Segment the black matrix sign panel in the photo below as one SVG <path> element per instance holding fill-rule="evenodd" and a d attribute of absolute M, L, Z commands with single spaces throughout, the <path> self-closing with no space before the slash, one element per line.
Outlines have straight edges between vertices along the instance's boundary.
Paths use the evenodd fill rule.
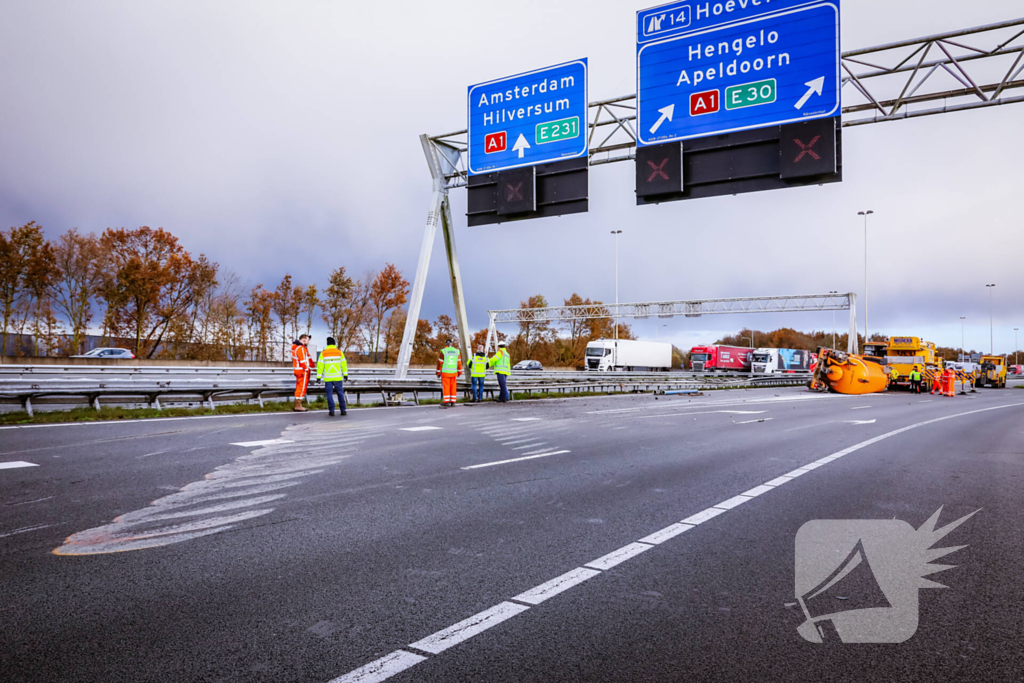
<path fill-rule="evenodd" d="M 683 177 L 683 145 L 681 141 L 652 146 L 641 147 L 636 150 L 636 193 L 638 197 L 646 197 L 682 193 L 684 188 Z"/>
<path fill-rule="evenodd" d="M 469 227 L 512 221 L 588 212 L 588 157 L 584 157 L 538 165 L 533 167 L 472 176 L 468 178 L 467 220 Z"/>
<path fill-rule="evenodd" d="M 641 190 L 640 180 L 650 178 L 650 161 L 661 162 L 647 157 L 645 149 L 658 149 L 666 146 L 642 147 L 637 150 L 637 205 L 702 198 L 837 182 L 842 181 L 842 153 L 841 120 L 836 117 L 682 141 L 681 180 L 682 190 L 671 188 L 661 195 Z"/>

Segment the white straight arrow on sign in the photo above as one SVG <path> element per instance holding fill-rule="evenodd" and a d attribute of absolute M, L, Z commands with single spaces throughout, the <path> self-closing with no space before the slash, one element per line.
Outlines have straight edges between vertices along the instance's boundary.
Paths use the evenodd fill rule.
<path fill-rule="evenodd" d="M 674 113 L 674 103 L 668 106 L 658 110 L 662 115 L 652 127 L 649 132 L 654 135 L 665 120 L 672 121 Z"/>
<path fill-rule="evenodd" d="M 524 156 L 525 150 L 531 147 L 523 134 L 520 134 L 513 148 L 513 151 L 518 151 L 518 158 L 522 159 Z"/>
<path fill-rule="evenodd" d="M 795 106 L 799 111 L 804 106 L 812 95 L 822 95 L 825 77 L 820 77 L 804 84 L 808 87 L 808 90 L 796 104 Z"/>

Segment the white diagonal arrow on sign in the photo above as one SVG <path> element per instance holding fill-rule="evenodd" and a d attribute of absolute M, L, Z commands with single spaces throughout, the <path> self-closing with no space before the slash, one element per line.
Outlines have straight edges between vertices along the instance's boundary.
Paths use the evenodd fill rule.
<path fill-rule="evenodd" d="M 796 104 L 795 106 L 799 111 L 804 106 L 812 95 L 821 95 L 823 91 L 825 77 L 820 77 L 804 84 L 808 87 L 808 90 Z"/>
<path fill-rule="evenodd" d="M 522 159 L 524 156 L 525 150 L 531 147 L 523 134 L 520 134 L 513 148 L 513 151 L 518 151 L 518 158 Z"/>
<path fill-rule="evenodd" d="M 652 127 L 649 132 L 654 135 L 664 122 L 665 120 L 672 121 L 674 113 L 674 103 L 668 106 L 658 110 L 662 115 Z"/>

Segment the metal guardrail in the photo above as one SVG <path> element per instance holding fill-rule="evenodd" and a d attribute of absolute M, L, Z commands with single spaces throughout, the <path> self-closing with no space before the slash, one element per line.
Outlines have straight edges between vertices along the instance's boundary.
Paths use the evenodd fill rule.
<path fill-rule="evenodd" d="M 256 401 L 263 407 L 264 399 L 290 397 L 294 390 L 294 376 L 289 368 L 266 368 L 262 377 L 254 376 L 260 369 L 218 368 L 95 368 L 97 373 L 75 373 L 100 375 L 99 379 L 84 377 L 73 379 L 59 376 L 64 367 L 48 366 L 46 372 L 38 372 L 39 366 L 19 366 L 32 369 L 17 374 L 13 365 L 0 372 L 0 403 L 19 403 L 28 414 L 33 415 L 33 402 L 65 405 L 84 402 L 99 410 L 101 402 L 123 404 L 145 403 L 156 409 L 162 409 L 161 399 L 175 399 L 179 402 L 202 402 L 213 408 L 216 401 Z M 810 375 L 791 375 L 772 377 L 753 377 L 748 374 L 640 373 L 544 372 L 514 376 L 509 383 L 510 391 L 521 394 L 548 393 L 570 394 L 590 392 L 660 392 L 678 389 L 707 389 L 746 386 L 791 386 L 806 383 Z M 431 370 L 417 371 L 422 377 L 395 381 L 387 372 L 357 370 L 350 372 L 350 381 L 345 384 L 345 395 L 354 395 L 358 406 L 365 394 L 380 395 L 385 406 L 400 401 L 403 395 L 411 393 L 416 404 L 421 394 L 441 396 L 441 386 Z M 487 381 L 484 392 L 493 397 L 498 388 L 496 381 Z M 324 393 L 323 385 L 311 384 L 308 394 L 316 396 Z M 460 390 L 468 397 L 469 383 L 459 382 Z"/>

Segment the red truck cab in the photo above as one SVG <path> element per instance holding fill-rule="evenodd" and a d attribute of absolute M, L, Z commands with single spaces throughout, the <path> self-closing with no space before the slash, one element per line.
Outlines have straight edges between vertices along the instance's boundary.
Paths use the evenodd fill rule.
<path fill-rule="evenodd" d="M 720 371 L 749 372 L 751 368 L 751 357 L 754 349 L 742 347 L 720 346 L 698 346 L 691 349 L 690 355 L 691 369 L 695 371 Z"/>

